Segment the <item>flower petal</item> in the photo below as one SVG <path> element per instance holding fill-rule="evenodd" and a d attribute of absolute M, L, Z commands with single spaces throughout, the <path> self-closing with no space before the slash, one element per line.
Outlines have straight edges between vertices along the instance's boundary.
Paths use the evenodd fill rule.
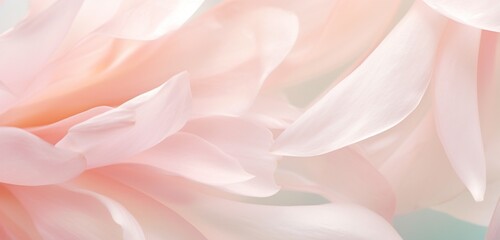
<path fill-rule="evenodd" d="M 72 127 L 64 138 L 56 144 L 60 147 L 80 152 L 86 157 L 89 167 L 102 166 L 113 162 L 122 161 L 131 156 L 141 152 L 157 144 L 170 135 L 178 131 L 184 124 L 189 114 L 190 98 L 189 80 L 187 78 L 187 74 L 183 73 L 173 77 L 162 86 L 134 98 L 114 109 L 99 115 Z"/>
<path fill-rule="evenodd" d="M 192 16 L 205 0 L 177 0 L 173 1 L 157 0 L 145 0 L 137 1 L 132 1 L 130 8 L 121 12 L 102 28 L 100 32 L 111 35 L 114 37 L 139 40 L 153 40 L 167 33 L 177 29 Z"/>
<path fill-rule="evenodd" d="M 14 26 L 20 21 L 24 18 L 28 11 L 29 0 L 4 0 L 0 2 L 0 16 L 3 16 L 0 20 L 0 34 Z"/>
<path fill-rule="evenodd" d="M 259 197 L 269 196 L 275 194 L 279 189 L 274 180 L 274 173 L 277 163 L 276 164 L 277 157 L 272 155 L 269 150 L 273 143 L 273 138 L 272 133 L 267 129 L 242 118 L 225 117 L 219 116 L 217 117 L 210 117 L 200 118 L 189 121 L 181 131 L 194 134 L 204 139 L 215 146 L 221 151 L 230 156 L 243 166 L 244 169 L 255 177 L 247 181 L 224 186 L 225 189 L 231 192 L 244 195 Z"/>
<path fill-rule="evenodd" d="M 488 230 L 486 238 L 486 240 L 495 240 L 500 238 L 500 200 L 496 207 L 495 211 L 492 217 Z"/>
<path fill-rule="evenodd" d="M 234 183 L 244 181 L 254 177 L 245 171 L 240 164 L 237 159 L 224 153 L 212 144 L 197 136 L 192 134 L 180 132 L 171 136 L 152 148 L 128 160 L 128 162 L 147 165 L 162 169 L 174 174 L 207 184 L 214 185 L 220 185 Z"/>
<path fill-rule="evenodd" d="M 500 15 L 498 14 L 500 11 L 500 2 L 493 0 L 477 0 L 473 1 L 463 0 L 422 0 L 428 5 L 440 13 L 454 20 L 476 28 L 499 32 L 500 32 Z"/>
<path fill-rule="evenodd" d="M 451 23 L 445 33 L 440 55 L 437 62 L 437 66 L 434 73 L 435 91 L 435 105 L 436 129 L 445 151 L 454 169 L 477 201 L 482 201 L 486 185 L 486 174 L 485 157 L 481 132 L 478 106 L 477 85 L 477 67 L 479 47 L 481 32 L 477 29 L 459 24 Z"/>
<path fill-rule="evenodd" d="M 278 137 L 275 147 L 275 152 L 282 155 L 299 156 L 305 156 L 318 155 L 335 150 L 367 138 L 391 128 L 406 117 L 416 108 L 427 88 L 438 44 L 445 25 L 445 20 L 422 4 L 416 2 L 413 7 L 402 20 L 365 61 L 352 73 L 316 103 Z"/>
<path fill-rule="evenodd" d="M 0 161 L 0 182 L 21 185 L 41 185 L 59 183 L 67 180 L 80 174 L 85 168 L 85 160 L 81 155 L 74 152 L 63 149 L 57 148 L 52 145 L 25 131 L 17 128 L 4 127 L 0 127 L 0 151 L 2 154 Z"/>
<path fill-rule="evenodd" d="M 57 49 L 69 30 L 72 22 L 81 6 L 83 0 L 59 0 L 46 10 L 34 18 L 30 19 L 4 35 L 0 36 L 0 75 L 1 83 L 7 87 L 7 89 L 15 95 L 20 95 L 28 87 L 35 76 L 50 59 L 53 54 Z"/>
<path fill-rule="evenodd" d="M 120 204 L 102 195 L 90 191 L 52 186 L 46 186 L 37 188 L 15 187 L 11 187 L 10 189 L 32 216 L 34 223 L 43 239 L 112 239 L 135 240 L 144 240 L 145 238 L 140 226 L 132 215 Z"/>
<path fill-rule="evenodd" d="M 343 148 L 328 154 L 315 157 L 303 158 L 285 158 L 280 161 L 279 170 L 284 171 L 283 173 L 294 174 L 305 179 L 302 181 L 296 177 L 294 182 L 286 178 L 279 178 L 284 175 L 278 175 L 279 184 L 286 189 L 293 189 L 310 192 L 317 193 L 327 198 L 334 203 L 350 202 L 364 206 L 384 217 L 390 221 L 395 211 L 396 199 L 391 187 L 383 175 L 360 155 L 350 148 Z"/>

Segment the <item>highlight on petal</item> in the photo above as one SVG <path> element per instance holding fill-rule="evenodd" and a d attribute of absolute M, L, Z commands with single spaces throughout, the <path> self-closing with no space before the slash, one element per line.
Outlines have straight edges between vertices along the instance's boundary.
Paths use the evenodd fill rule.
<path fill-rule="evenodd" d="M 265 240 L 269 239 L 284 240 L 297 240 L 310 239 L 319 240 L 326 239 L 365 240 L 380 239 L 389 240 L 401 238 L 388 222 L 378 215 L 360 206 L 348 204 L 333 204 L 302 206 L 280 206 L 260 205 L 237 202 L 207 195 L 201 194 L 197 191 L 191 191 L 197 188 L 174 177 L 124 166 L 117 167 L 113 166 L 114 171 L 106 171 L 106 175 L 122 183 L 146 194 L 169 206 L 197 228 L 208 239 L 214 239 L 229 240 L 233 239 L 250 240 Z M 168 189 L 160 189 L 153 185 L 161 181 Z"/>
<path fill-rule="evenodd" d="M 46 186 L 37 188 L 17 187 L 11 187 L 9 188 L 30 214 L 37 229 L 43 239 L 110 239 L 141 240 L 145 239 L 142 229 L 135 218 L 122 205 L 115 201 L 102 195 L 89 191 L 65 187 L 51 186 Z"/>
<path fill-rule="evenodd" d="M 500 32 L 500 15 L 498 14 L 500 11 L 500 2 L 493 0 L 476 0 L 472 1 L 464 0 L 422 0 L 428 5 L 440 13 L 458 22 L 477 28 L 491 31 Z"/>
<path fill-rule="evenodd" d="M 493 214 L 488 230 L 486 238 L 486 240 L 495 240 L 500 238 L 500 201 L 499 201 Z"/>
<path fill-rule="evenodd" d="M 334 203 L 354 203 L 368 208 L 390 221 L 395 211 L 396 202 L 396 198 L 391 186 L 382 174 L 359 154 L 350 148 L 343 148 L 328 154 L 315 157 L 303 158 L 296 158 L 288 157 L 281 160 L 279 166 L 277 175 L 278 183 L 285 189 L 289 189 L 317 193 L 327 198 Z"/>
<path fill-rule="evenodd" d="M 204 0 L 176 0 L 172 1 L 158 0 L 136 0 L 129 4 L 129 9 L 122 11 L 103 27 L 100 32 L 111 35 L 114 37 L 139 40 L 151 40 L 159 37 L 178 28 L 188 20 L 196 11 L 203 4 Z"/>
<path fill-rule="evenodd" d="M 478 106 L 477 85 L 477 65 L 481 30 L 455 23 L 451 23 L 445 32 L 441 51 L 434 74 L 435 86 L 435 112 L 437 132 L 446 153 L 454 169 L 477 201 L 482 201 L 486 185 L 486 163 L 481 132 Z"/>
<path fill-rule="evenodd" d="M 86 167 L 85 159 L 79 154 L 65 149 L 57 148 L 50 144 L 22 129 L 6 127 L 0 127 L 0 151 L 2 155 L 0 159 L 0 182 L 19 185 L 28 185 L 32 186 L 59 183 L 67 180 L 80 174 Z"/>
<path fill-rule="evenodd" d="M 305 156 L 318 155 L 335 150 L 382 132 L 396 125 L 411 113 L 418 105 L 427 89 L 439 41 L 446 22 L 444 18 L 435 13 L 423 4 L 416 2 L 412 8 L 402 20 L 362 64 L 310 108 L 295 122 L 280 135 L 276 141 L 275 150 L 277 154 L 293 156 Z"/>
<path fill-rule="evenodd" d="M 37 74 L 48 62 L 63 40 L 70 28 L 71 24 L 82 4 L 82 0 L 59 0 L 46 10 L 35 17 L 27 20 L 8 33 L 0 36 L 0 75 L 1 83 L 12 93 L 18 96 L 23 93 Z"/>
<path fill-rule="evenodd" d="M 222 185 L 245 181 L 254 177 L 242 168 L 237 159 L 225 153 L 212 144 L 201 138 L 195 135 L 187 133 L 179 132 L 167 138 L 152 148 L 126 161 L 128 162 L 152 166 L 166 171 L 174 175 L 182 176 L 203 183 L 213 185 Z"/>
<path fill-rule="evenodd" d="M 58 147 L 80 152 L 86 157 L 89 167 L 102 166 L 113 162 L 122 161 L 129 157 L 152 147 L 180 129 L 185 123 L 189 115 L 190 103 L 190 91 L 187 73 L 182 73 L 173 77 L 161 86 L 134 98 L 114 109 L 89 119 L 70 128 L 67 135 L 57 143 Z"/>
<path fill-rule="evenodd" d="M 277 157 L 268 152 L 273 143 L 273 137 L 271 132 L 267 129 L 246 119 L 219 116 L 201 118 L 190 120 L 181 131 L 190 133 L 196 135 L 212 144 L 218 149 L 236 160 L 242 166 L 244 170 L 256 177 L 239 183 L 234 183 L 223 186 L 225 190 L 238 194 L 257 197 L 265 197 L 273 195 L 280 189 L 275 182 L 274 173 L 277 163 Z"/>

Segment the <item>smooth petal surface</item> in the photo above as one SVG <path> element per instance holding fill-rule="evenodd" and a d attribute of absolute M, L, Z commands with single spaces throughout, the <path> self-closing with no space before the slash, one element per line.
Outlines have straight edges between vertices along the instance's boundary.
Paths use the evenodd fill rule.
<path fill-rule="evenodd" d="M 204 2 L 204 0 L 177 0 L 173 1 L 159 0 L 147 0 L 137 1 L 132 1 L 130 8 L 121 12 L 116 16 L 99 31 L 120 38 L 140 40 L 151 40 L 159 37 L 178 28 L 188 20 Z"/>
<path fill-rule="evenodd" d="M 463 0 L 422 0 L 428 5 L 440 13 L 454 20 L 476 28 L 499 32 L 500 32 L 500 15 L 498 14 L 500 11 L 500 2 L 493 0 L 477 0 L 473 1 Z"/>
<path fill-rule="evenodd" d="M 412 8 L 403 19 L 364 62 L 353 72 L 309 109 L 293 124 L 282 133 L 276 141 L 275 150 L 277 154 L 296 156 L 305 156 L 318 155 L 335 150 L 367 138 L 391 128 L 410 114 L 418 105 L 428 85 L 439 41 L 446 21 L 423 4 L 416 2 Z"/>
<path fill-rule="evenodd" d="M 29 85 L 36 75 L 48 62 L 53 54 L 57 49 L 69 30 L 72 22 L 76 15 L 82 3 L 82 0 L 60 0 L 34 18 L 28 20 L 6 34 L 0 36 L 0 75 L 0 81 L 9 91 L 15 95 L 20 95 Z"/>
<path fill-rule="evenodd" d="M 237 159 L 225 153 L 212 144 L 201 138 L 195 135 L 181 132 L 169 137 L 151 149 L 140 154 L 127 161 L 134 163 L 147 165 L 162 169 L 172 174 L 181 176 L 210 185 L 220 185 L 246 181 L 254 176 L 244 170 Z"/>
<path fill-rule="evenodd" d="M 355 203 L 366 207 L 384 217 L 390 222 L 395 211 L 396 199 L 391 187 L 385 178 L 373 166 L 357 153 L 349 148 L 344 148 L 328 154 L 315 157 L 305 158 L 293 158 L 289 157 L 281 160 L 278 169 L 286 172 L 278 172 L 277 176 L 279 184 L 284 188 L 317 193 L 327 198 L 334 203 Z M 279 174 L 289 172 L 297 176 L 294 180 L 285 175 Z M 300 181 L 299 176 L 306 179 Z"/>
<path fill-rule="evenodd" d="M 215 146 L 221 151 L 235 159 L 246 171 L 256 177 L 247 181 L 224 186 L 226 190 L 239 194 L 258 197 L 265 197 L 275 194 L 279 189 L 274 180 L 274 172 L 276 168 L 277 157 L 268 152 L 273 143 L 273 138 L 272 134 L 268 129 L 244 119 L 229 117 L 215 116 L 196 119 L 189 121 L 181 131 L 197 135 Z"/>
<path fill-rule="evenodd" d="M 489 227 L 486 238 L 486 240 L 495 240 L 500 238 L 500 201 L 495 210 L 491 221 Z"/>
<path fill-rule="evenodd" d="M 132 215 L 120 204 L 106 197 L 93 192 L 82 190 L 70 190 L 72 189 L 53 186 L 32 188 L 20 187 L 11 187 L 10 189 L 29 212 L 33 220 L 35 225 L 43 239 L 51 240 L 62 239 L 112 239 L 135 240 L 145 240 L 144 235 L 140 226 Z"/>
<path fill-rule="evenodd" d="M 0 2 L 0 16 L 3 16 L 0 20 L 0 34 L 4 33 L 7 30 L 14 26 L 26 16 L 28 12 L 28 8 L 29 2 L 28 0 L 4 0 Z"/>
<path fill-rule="evenodd" d="M 86 157 L 89 167 L 96 167 L 123 160 L 133 155 L 141 152 L 157 144 L 170 135 L 178 131 L 184 124 L 189 114 L 190 100 L 190 89 L 187 74 L 183 73 L 168 80 L 164 85 L 134 98 L 114 109 L 99 115 L 72 127 L 64 138 L 57 143 L 58 147 L 69 149 L 80 152 Z"/>
<path fill-rule="evenodd" d="M 10 238 L 4 238 L 10 240 L 27 239 L 40 240 L 42 239 L 37 230 L 28 212 L 21 204 L 11 192 L 4 186 L 0 185 L 0 225 L 3 225 Z"/>
<path fill-rule="evenodd" d="M 389 240 L 401 238 L 388 222 L 376 214 L 364 208 L 355 205 L 345 204 L 334 204 L 307 206 L 273 206 L 242 203 L 196 193 L 200 191 L 191 191 L 187 189 L 196 190 L 195 186 L 171 176 L 163 175 L 150 171 L 124 166 L 119 168 L 113 167 L 114 171 L 107 170 L 105 174 L 120 182 L 157 199 L 172 208 L 196 227 L 208 239 L 230 240 L 234 239 L 249 240 L 265 240 L 269 239 L 284 240 L 301 240 L 305 239 L 318 240 L 336 239 L 351 240 L 365 240 L 380 239 Z M 168 188 L 157 188 L 153 183 L 163 182 Z"/>
<path fill-rule="evenodd" d="M 478 29 L 451 22 L 445 33 L 441 51 L 434 74 L 435 90 L 435 105 L 436 129 L 445 151 L 454 169 L 477 201 L 482 201 L 486 185 L 486 164 L 480 125 L 477 90 L 477 67 L 479 47 L 481 33 Z"/>
<path fill-rule="evenodd" d="M 29 133 L 21 129 L 6 127 L 0 127 L 0 151 L 2 155 L 0 159 L 0 182 L 21 185 L 41 185 L 59 183 L 67 180 L 80 174 L 86 167 L 84 158 L 80 154 L 56 147 Z"/>

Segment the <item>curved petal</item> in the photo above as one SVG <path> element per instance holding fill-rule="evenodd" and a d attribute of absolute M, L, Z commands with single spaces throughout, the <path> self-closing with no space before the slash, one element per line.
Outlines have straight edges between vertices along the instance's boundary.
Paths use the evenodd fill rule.
<path fill-rule="evenodd" d="M 0 151 L 3 155 L 0 159 L 0 182 L 21 185 L 29 185 L 33 186 L 38 185 L 52 184 L 65 181 L 80 174 L 86 167 L 85 159 L 81 155 L 74 152 L 58 148 L 23 130 L 16 128 L 0 127 Z"/>
<path fill-rule="evenodd" d="M 230 184 L 247 180 L 254 176 L 245 171 L 240 164 L 237 159 L 224 153 L 212 144 L 197 136 L 192 134 L 179 132 L 169 137 L 152 148 L 126 161 L 129 162 L 147 165 L 162 169 L 174 174 L 207 184 L 216 185 Z"/>
<path fill-rule="evenodd" d="M 454 169 L 477 201 L 482 201 L 486 185 L 486 164 L 480 125 L 477 90 L 477 67 L 479 47 L 481 33 L 478 29 L 451 22 L 445 33 L 441 51 L 434 74 L 435 90 L 435 112 L 437 132 L 446 153 Z"/>
<path fill-rule="evenodd" d="M 0 77 L 1 81 L 14 95 L 20 95 L 29 85 L 34 78 L 36 73 L 42 69 L 48 62 L 53 54 L 57 49 L 69 30 L 73 20 L 78 12 L 83 0 L 59 0 L 46 10 L 34 18 L 30 19 L 6 34 L 0 36 Z"/>
<path fill-rule="evenodd" d="M 446 21 L 423 4 L 416 2 L 413 7 L 403 19 L 361 65 L 308 110 L 294 123 L 281 134 L 276 141 L 275 152 L 282 155 L 299 156 L 305 156 L 318 155 L 335 150 L 367 138 L 391 128 L 405 118 L 416 108 L 427 88 L 439 41 Z"/>
<path fill-rule="evenodd" d="M 14 26 L 25 17 L 28 11 L 29 0 L 4 0 L 0 2 L 0 16 L 3 16 L 0 20 L 0 35 L 6 31 Z"/>
<path fill-rule="evenodd" d="M 10 187 L 10 189 L 28 211 L 32 218 L 36 227 L 43 239 L 112 239 L 135 240 L 144 240 L 145 238 L 140 226 L 132 215 L 120 204 L 102 195 L 90 191 L 51 186 L 47 186 L 37 188 L 15 187 Z"/>
<path fill-rule="evenodd" d="M 174 1 L 156 0 L 143 0 L 139 1 L 135 0 L 130 8 L 121 12 L 102 28 L 100 32 L 111 35 L 114 37 L 141 40 L 153 40 L 167 33 L 177 29 L 192 16 L 205 0 L 178 0 Z"/>
<path fill-rule="evenodd" d="M 217 117 L 209 117 L 196 119 L 189 121 L 181 131 L 197 135 L 215 146 L 221 151 L 232 157 L 243 166 L 244 169 L 255 177 L 247 181 L 224 186 L 225 189 L 231 192 L 250 196 L 263 197 L 275 194 L 279 189 L 274 180 L 274 172 L 276 168 L 276 164 L 277 157 L 271 154 L 269 150 L 273 143 L 273 138 L 272 133 L 267 129 L 242 118 L 225 117 L 219 116 Z"/>
<path fill-rule="evenodd" d="M 500 238 L 500 200 L 499 203 L 497 205 L 491 220 L 488 230 L 486 238 L 486 240 L 495 240 Z"/>
<path fill-rule="evenodd" d="M 11 239 L 23 239 L 42 240 L 31 218 L 31 217 L 27 211 L 10 191 L 4 186 L 0 186 L 0 224 L 5 226 L 9 232 L 9 234 L 15 236 Z"/>
<path fill-rule="evenodd" d="M 454 20 L 476 28 L 499 32 L 500 32 L 500 15 L 498 14 L 500 11 L 500 2 L 493 0 L 477 0 L 473 1 L 463 0 L 422 0 L 428 5 L 440 13 Z"/>
<path fill-rule="evenodd" d="M 155 89 L 140 95 L 112 110 L 99 115 L 76 125 L 69 129 L 68 133 L 56 146 L 80 152 L 86 157 L 89 167 L 102 166 L 113 162 L 122 161 L 129 157 L 152 147 L 180 129 L 188 118 L 190 106 L 190 94 L 189 81 L 186 73 L 182 73 L 168 80 L 165 84 Z"/>
<path fill-rule="evenodd" d="M 353 240 L 363 240 L 380 239 L 389 240 L 401 238 L 388 222 L 376 214 L 364 208 L 355 205 L 343 204 L 333 204 L 306 206 L 274 206 L 243 203 L 200 194 L 187 183 L 180 181 L 174 177 L 147 172 L 131 168 L 123 168 L 118 171 L 108 172 L 114 179 L 148 195 L 169 206 L 191 223 L 208 239 L 230 240 L 234 239 L 249 240 L 265 240 L 269 239 L 282 240 L 301 240 L 305 239 L 318 240 L 336 239 Z M 161 182 L 168 186 L 168 190 L 155 187 L 153 183 Z"/>
<path fill-rule="evenodd" d="M 81 188 L 109 197 L 123 205 L 136 219 L 142 228 L 146 239 L 157 240 L 169 239 L 190 240 L 206 240 L 206 238 L 191 224 L 168 207 L 162 204 L 156 200 L 140 192 L 122 184 L 92 171 L 90 171 L 71 182 Z M 114 169 L 105 167 L 98 170 L 103 171 L 113 170 Z"/>
<path fill-rule="evenodd" d="M 315 157 L 305 158 L 285 158 L 280 161 L 279 170 L 294 174 L 305 179 L 301 181 L 297 178 L 292 182 L 290 178 L 280 178 L 285 176 L 277 174 L 279 184 L 286 189 L 294 189 L 317 193 L 327 198 L 334 203 L 341 202 L 349 202 L 361 205 L 370 209 L 390 221 L 395 211 L 396 201 L 395 195 L 391 187 L 383 175 L 360 155 L 350 148 L 344 148 L 328 154 Z"/>

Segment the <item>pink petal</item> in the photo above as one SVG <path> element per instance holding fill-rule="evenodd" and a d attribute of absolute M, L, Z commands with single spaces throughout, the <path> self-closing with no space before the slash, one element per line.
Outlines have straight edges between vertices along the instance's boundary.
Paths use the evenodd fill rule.
<path fill-rule="evenodd" d="M 250 240 L 264 240 L 271 239 L 280 240 L 327 239 L 364 240 L 381 239 L 388 240 L 401 238 L 388 222 L 376 214 L 364 208 L 355 205 L 345 204 L 334 204 L 303 206 L 279 206 L 259 205 L 237 202 L 201 194 L 196 191 L 196 187 L 171 176 L 159 175 L 153 172 L 147 172 L 142 169 L 122 168 L 106 172 L 114 179 L 157 199 L 172 208 L 202 232 L 207 239 L 229 240 L 233 239 Z M 161 181 L 168 189 L 161 189 L 153 186 Z"/>
<path fill-rule="evenodd" d="M 274 172 L 277 158 L 270 153 L 269 150 L 273 143 L 273 137 L 271 132 L 267 129 L 251 122 L 240 118 L 224 117 L 207 117 L 192 120 L 188 122 L 182 131 L 192 133 L 204 139 L 215 146 L 221 151 L 235 159 L 249 173 L 256 177 L 244 182 L 231 184 L 224 187 L 228 191 L 244 195 L 260 197 L 270 196 L 276 193 L 279 189 L 274 180 Z"/>
<path fill-rule="evenodd" d="M 350 148 L 344 148 L 326 155 L 310 158 L 285 158 L 280 161 L 279 170 L 291 173 L 303 177 L 305 181 L 292 182 L 287 179 L 281 178 L 280 184 L 286 189 L 295 189 L 303 191 L 314 192 L 326 197 L 333 202 L 350 202 L 365 206 L 389 220 L 391 219 L 395 211 L 396 199 L 391 187 L 383 175 L 362 157 Z"/>
<path fill-rule="evenodd" d="M 436 129 L 445 151 L 458 175 L 467 187 L 475 199 L 480 202 L 483 198 L 486 182 L 486 173 L 485 158 L 481 133 L 478 107 L 477 86 L 477 66 L 480 38 L 480 30 L 458 24 L 450 24 L 445 34 L 440 55 L 434 75 L 435 83 L 435 105 Z"/>
<path fill-rule="evenodd" d="M 41 185 L 59 183 L 67 180 L 80 174 L 85 168 L 85 159 L 80 155 L 74 152 L 58 148 L 21 129 L 6 127 L 0 127 L 0 151 L 2 154 L 0 161 L 0 182 L 21 185 Z"/>
<path fill-rule="evenodd" d="M 477 0 L 473 1 L 463 0 L 422 0 L 428 5 L 440 13 L 454 20 L 476 28 L 499 32 L 500 32 L 500 15 L 498 14 L 500 11 L 500 2 L 493 0 Z"/>
<path fill-rule="evenodd" d="M 30 19 L 4 35 L 0 36 L 0 75 L 1 82 L 11 92 L 16 95 L 20 95 L 30 84 L 38 72 L 45 66 L 64 38 L 69 30 L 72 22 L 76 15 L 82 3 L 82 0 L 60 0 L 34 18 Z"/>
<path fill-rule="evenodd" d="M 167 206 L 148 196 L 140 192 L 101 175 L 98 172 L 114 171 L 113 167 L 98 168 L 96 172 L 89 172 L 74 180 L 76 186 L 104 195 L 113 199 L 123 205 L 136 219 L 143 229 L 146 239 L 155 239 L 159 240 L 166 239 L 183 239 L 190 240 L 205 239 L 201 233 L 193 226 L 183 218 L 173 211 Z"/>
<path fill-rule="evenodd" d="M 29 212 L 41 236 L 45 239 L 110 239 L 141 240 L 145 238 L 141 228 L 134 217 L 120 204 L 113 200 L 104 196 L 90 191 L 51 186 L 37 188 L 15 187 L 9 188 Z"/>
<path fill-rule="evenodd" d="M 500 200 L 498 205 L 497 203 L 497 206 L 493 215 L 489 226 L 486 238 L 486 240 L 495 240 L 500 238 Z"/>
<path fill-rule="evenodd" d="M 280 135 L 275 144 L 276 153 L 293 156 L 305 156 L 318 155 L 341 148 L 387 130 L 403 120 L 416 108 L 427 88 L 435 55 L 445 22 L 443 18 L 434 13 L 425 6 L 417 2 L 410 11 L 377 48 L 359 67 L 315 104 L 293 124 Z"/>
<path fill-rule="evenodd" d="M 155 39 L 178 28 L 192 16 L 205 0 L 191 0 L 187 1 L 179 0 L 174 1 L 156 0 L 136 0 L 131 3 L 129 9 L 121 12 L 116 16 L 99 31 L 119 38 L 123 38 L 141 40 L 150 40 Z"/>
<path fill-rule="evenodd" d="M 138 155 L 127 161 L 128 162 L 147 165 L 162 169 L 172 174 L 181 176 L 210 185 L 221 185 L 234 183 L 244 181 L 254 177 L 245 171 L 240 164 L 237 159 L 223 152 L 214 145 L 195 135 L 181 132 L 169 137 L 154 147 Z"/>
<path fill-rule="evenodd" d="M 69 129 L 68 133 L 56 146 L 80 152 L 86 157 L 89 167 L 102 166 L 113 162 L 122 161 L 129 157 L 152 147 L 180 129 L 184 124 L 189 114 L 190 96 L 189 81 L 186 74 L 182 73 L 168 80 L 164 85 L 134 98 L 116 108 L 76 125 Z"/>
<path fill-rule="evenodd" d="M 10 191 L 4 186 L 0 186 L 0 229 L 1 227 L 2 223 L 8 232 L 9 236 L 11 235 L 16 236 L 11 239 L 25 239 L 42 240 L 34 225 L 30 215 L 27 211 Z"/>

